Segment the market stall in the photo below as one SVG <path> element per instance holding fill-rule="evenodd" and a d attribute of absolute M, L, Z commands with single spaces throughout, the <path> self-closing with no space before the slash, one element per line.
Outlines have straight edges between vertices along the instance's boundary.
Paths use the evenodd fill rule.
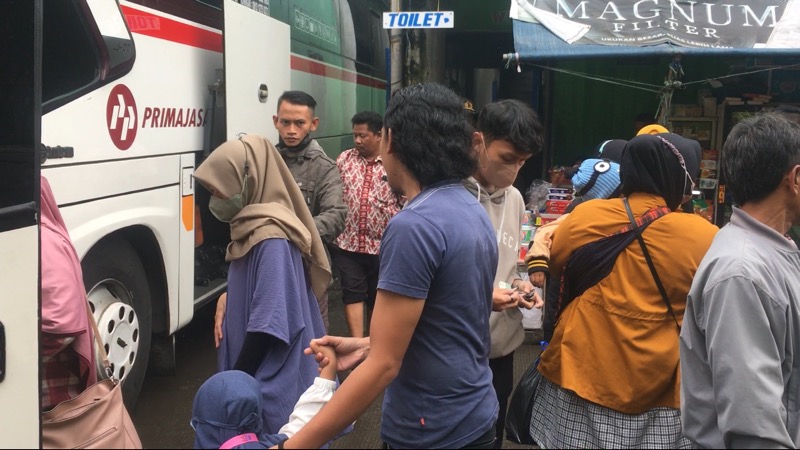
<path fill-rule="evenodd" d="M 697 213 L 720 225 L 727 221 L 732 207 L 719 168 L 724 156 L 721 152 L 725 137 L 737 120 L 764 109 L 800 103 L 800 0 L 781 0 L 713 2 L 638 1 L 588 2 L 561 0 L 511 0 L 515 52 L 506 54 L 507 67 L 512 70 L 540 70 L 549 75 L 544 77 L 548 90 L 547 103 L 538 107 L 547 118 L 549 159 L 545 159 L 546 167 L 558 167 L 589 156 L 588 151 L 603 139 L 630 139 L 635 133 L 631 124 L 633 117 L 642 110 L 652 113 L 653 121 L 666 126 L 670 131 L 697 140 L 703 149 L 700 176 L 694 206 Z"/>

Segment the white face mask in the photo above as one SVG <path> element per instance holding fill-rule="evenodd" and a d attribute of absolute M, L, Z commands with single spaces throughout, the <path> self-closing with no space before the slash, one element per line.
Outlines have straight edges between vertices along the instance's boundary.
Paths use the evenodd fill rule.
<path fill-rule="evenodd" d="M 481 173 L 484 179 L 492 186 L 497 189 L 504 189 L 512 185 L 516 178 L 519 170 L 522 164 L 518 163 L 503 163 L 492 160 L 488 153 L 488 149 L 482 137 L 482 145 L 483 150 L 479 153 L 479 162 L 481 169 Z"/>

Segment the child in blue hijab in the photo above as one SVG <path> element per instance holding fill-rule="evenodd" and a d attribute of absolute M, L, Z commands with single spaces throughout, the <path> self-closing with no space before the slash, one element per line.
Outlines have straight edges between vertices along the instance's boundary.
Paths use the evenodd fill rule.
<path fill-rule="evenodd" d="M 337 360 L 332 347 L 315 345 L 312 341 L 311 347 L 315 354 L 322 352 L 330 362 L 325 367 L 320 369 L 320 375 L 299 399 L 287 423 L 274 435 L 262 433 L 262 397 L 259 382 L 243 371 L 230 370 L 217 373 L 203 383 L 194 398 L 191 425 L 195 431 L 194 449 L 263 449 L 278 445 L 293 435 L 315 415 L 331 398 L 336 388 Z"/>

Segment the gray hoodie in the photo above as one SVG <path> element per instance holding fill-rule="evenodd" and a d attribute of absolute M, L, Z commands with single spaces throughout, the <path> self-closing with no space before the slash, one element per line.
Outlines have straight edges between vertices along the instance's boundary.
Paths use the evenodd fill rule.
<path fill-rule="evenodd" d="M 498 247 L 498 265 L 495 276 L 493 287 L 497 289 L 501 281 L 512 283 L 514 279 L 519 278 L 517 270 L 521 232 L 522 221 L 525 210 L 524 200 L 520 192 L 513 186 L 490 193 L 471 176 L 462 183 L 470 193 L 472 193 L 485 209 L 496 231 Z M 524 339 L 524 330 L 522 324 L 522 314 L 518 308 L 511 308 L 501 312 L 492 312 L 490 318 L 491 346 L 490 359 L 501 357 L 509 354 L 521 345 Z"/>

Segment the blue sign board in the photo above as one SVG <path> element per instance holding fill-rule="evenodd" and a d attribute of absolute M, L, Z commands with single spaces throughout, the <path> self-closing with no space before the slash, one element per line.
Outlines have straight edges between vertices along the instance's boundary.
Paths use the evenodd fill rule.
<path fill-rule="evenodd" d="M 435 11 L 419 12 L 383 12 L 383 29 L 414 28 L 454 28 L 454 11 Z"/>

